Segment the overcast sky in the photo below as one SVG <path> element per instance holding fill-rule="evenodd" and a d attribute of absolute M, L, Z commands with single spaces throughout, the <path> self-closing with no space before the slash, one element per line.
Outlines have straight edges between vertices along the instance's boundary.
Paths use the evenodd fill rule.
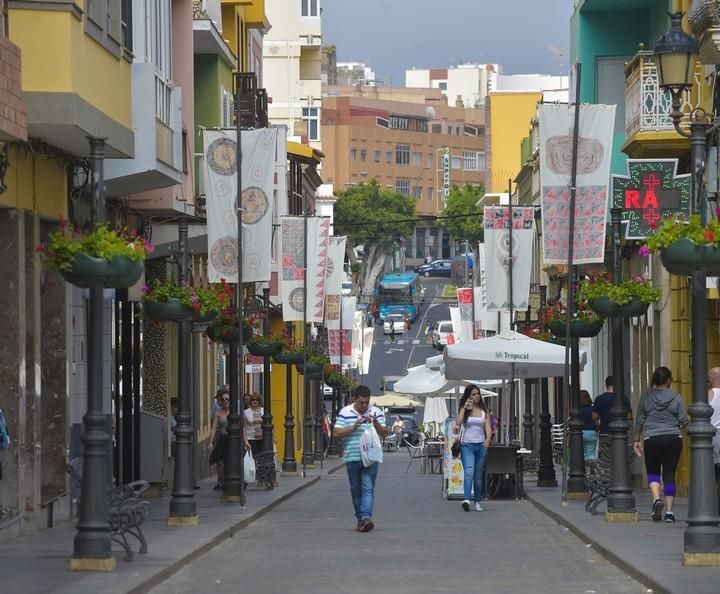
<path fill-rule="evenodd" d="M 465 62 L 484 63 L 499 63 L 506 74 L 535 73 L 565 75 L 568 69 L 569 19 L 572 12 L 572 0 L 321 0 L 322 11 L 323 45 L 336 44 L 338 61 L 366 61 L 386 86 L 404 86 L 404 70 L 412 68 L 445 67 Z"/>

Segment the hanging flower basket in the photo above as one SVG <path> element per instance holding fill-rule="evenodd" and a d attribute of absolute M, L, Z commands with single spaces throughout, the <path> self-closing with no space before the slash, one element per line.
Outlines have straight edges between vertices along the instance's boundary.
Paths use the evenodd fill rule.
<path fill-rule="evenodd" d="M 176 298 L 171 298 L 165 301 L 156 301 L 145 298 L 143 305 L 144 316 L 152 320 L 163 322 L 171 322 L 188 321 L 192 319 L 195 313 L 193 309 L 183 304 L 181 300 Z"/>
<path fill-rule="evenodd" d="M 602 329 L 604 322 L 603 318 L 590 321 L 579 319 L 570 320 L 570 338 L 584 338 L 597 336 Z M 566 335 L 566 322 L 563 320 L 554 320 L 549 323 L 549 328 L 554 336 L 564 339 Z"/>
<path fill-rule="evenodd" d="M 141 277 L 145 263 L 141 260 L 132 260 L 124 256 L 114 256 L 110 260 L 91 256 L 85 253 L 79 253 L 74 256 L 71 267 L 67 269 L 60 269 L 61 274 L 65 280 L 79 287 L 88 288 L 93 285 L 100 285 L 107 288 L 126 288 L 135 284 Z"/>
<path fill-rule="evenodd" d="M 292 365 L 302 364 L 304 357 L 302 352 L 299 353 L 291 351 L 284 351 L 273 354 L 273 361 L 279 364 Z"/>
<path fill-rule="evenodd" d="M 696 271 L 703 271 L 713 276 L 720 275 L 720 247 L 714 244 L 697 244 L 691 239 L 684 237 L 673 242 L 661 251 L 661 260 L 663 265 L 671 274 L 686 275 Z"/>
<path fill-rule="evenodd" d="M 644 302 L 638 297 L 634 297 L 627 303 L 623 304 L 619 304 L 606 297 L 600 297 L 590 301 L 590 306 L 594 311 L 603 316 L 613 318 L 613 317 L 624 318 L 635 317 L 644 315 L 647 311 L 649 303 Z"/>
<path fill-rule="evenodd" d="M 334 376 L 326 377 L 325 382 L 330 387 L 339 389 L 343 387 L 346 381 L 343 377 Z"/>
<path fill-rule="evenodd" d="M 312 363 L 308 361 L 308 362 L 304 364 L 301 362 L 296 364 L 296 369 L 298 373 L 302 374 L 307 373 L 311 375 L 314 374 L 319 373 L 323 370 L 321 365 Z"/>
<path fill-rule="evenodd" d="M 251 340 L 246 345 L 249 352 L 253 355 L 267 357 L 275 355 L 282 351 L 282 344 L 278 342 L 273 342 L 265 343 L 255 342 Z"/>
<path fill-rule="evenodd" d="M 320 369 L 320 371 L 309 373 L 307 375 L 308 379 L 313 380 L 321 380 L 322 378 L 322 372 Z"/>
<path fill-rule="evenodd" d="M 211 325 L 207 328 L 206 333 L 209 338 L 213 341 L 225 344 L 229 344 L 233 342 L 239 342 L 241 329 L 236 326 L 219 328 Z M 252 336 L 252 329 L 247 326 L 243 326 L 242 336 L 244 341 L 248 339 Z"/>
<path fill-rule="evenodd" d="M 210 323 L 218 317 L 218 312 L 209 312 L 204 315 L 202 315 L 194 311 L 191 320 L 193 323 L 204 324 Z"/>

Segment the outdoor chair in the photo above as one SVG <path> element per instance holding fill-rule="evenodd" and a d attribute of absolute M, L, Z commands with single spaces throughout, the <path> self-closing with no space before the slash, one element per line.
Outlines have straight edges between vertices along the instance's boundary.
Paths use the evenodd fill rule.
<path fill-rule="evenodd" d="M 564 447 L 564 441 L 563 437 L 564 425 L 562 424 L 555 424 L 551 425 L 551 435 L 552 449 L 555 460 L 556 463 L 560 463 L 562 459 Z"/>
<path fill-rule="evenodd" d="M 507 476 L 507 480 L 511 480 L 514 494 L 514 499 L 519 499 L 522 494 L 522 472 L 519 468 L 517 448 L 513 446 L 501 445 L 493 445 L 487 450 L 485 473 L 485 492 L 489 497 L 491 492 L 498 492 L 503 478 Z M 500 480 L 496 481 L 496 488 L 491 490 L 490 485 L 492 475 L 499 475 Z"/>
<path fill-rule="evenodd" d="M 386 436 L 383 441 L 383 452 L 397 451 L 400 446 L 401 433 L 393 433 Z"/>
<path fill-rule="evenodd" d="M 424 445 L 413 446 L 404 439 L 404 444 L 408 452 L 410 459 L 405 471 L 406 474 L 415 459 L 421 459 L 424 466 L 427 455 Z"/>

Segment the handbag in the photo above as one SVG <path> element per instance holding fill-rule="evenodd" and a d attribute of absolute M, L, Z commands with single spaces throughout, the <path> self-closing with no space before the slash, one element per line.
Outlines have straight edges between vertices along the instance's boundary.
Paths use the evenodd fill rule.
<path fill-rule="evenodd" d="M 461 443 L 465 428 L 463 424 L 460 430 L 460 432 L 457 438 L 453 443 L 451 447 L 451 454 L 453 458 L 458 458 L 461 453 Z"/>

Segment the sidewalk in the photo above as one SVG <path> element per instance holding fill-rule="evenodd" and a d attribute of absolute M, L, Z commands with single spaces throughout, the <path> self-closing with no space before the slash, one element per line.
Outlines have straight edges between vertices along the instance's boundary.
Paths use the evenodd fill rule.
<path fill-rule="evenodd" d="M 263 516 L 281 503 L 306 489 L 328 475 L 343 467 L 342 459 L 325 460 L 324 468 L 309 469 L 306 478 L 280 476 L 278 488 L 268 491 L 260 490 L 252 485 L 248 488 L 246 508 L 241 508 L 236 504 L 224 504 L 220 502 L 220 493 L 212 490 L 215 479 L 202 480 L 200 489 L 195 492 L 200 525 L 192 527 L 167 527 L 167 519 L 170 495 L 150 500 L 152 512 L 142 528 L 149 546 L 147 555 L 135 554 L 132 562 L 124 561 L 122 548 L 113 543 L 113 551 L 117 560 L 117 569 L 111 573 L 70 572 L 68 560 L 72 553 L 75 523 L 69 522 L 50 529 L 9 540 L 0 543 L 0 572 L 3 592 L 82 594 L 138 593 L 147 591 L 186 564 L 202 555 L 221 542 L 234 536 L 240 530 Z M 131 538 L 135 552 L 137 547 Z"/>
<path fill-rule="evenodd" d="M 526 498 L 542 511 L 587 543 L 618 567 L 652 590 L 654 594 L 717 594 L 720 590 L 720 568 L 682 567 L 683 539 L 687 514 L 687 498 L 677 498 L 674 508 L 677 521 L 672 525 L 650 520 L 650 497 L 647 489 L 635 489 L 636 508 L 640 514 L 640 522 L 633 524 L 609 523 L 605 521 L 605 503 L 598 507 L 598 515 L 594 516 L 584 511 L 584 501 L 568 501 L 566 505 L 562 506 L 560 489 L 536 487 L 536 475 L 525 475 Z M 559 483 L 561 475 L 558 471 L 557 476 Z"/>

